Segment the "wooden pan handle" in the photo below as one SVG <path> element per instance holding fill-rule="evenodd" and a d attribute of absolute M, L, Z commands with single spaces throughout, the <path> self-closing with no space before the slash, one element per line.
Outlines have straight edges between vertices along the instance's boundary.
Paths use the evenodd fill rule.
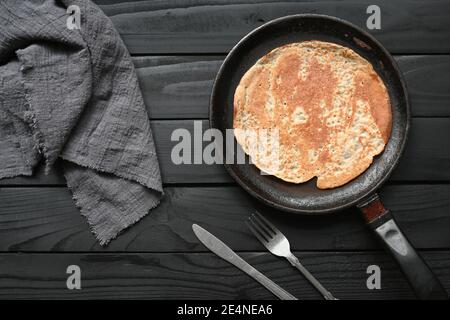
<path fill-rule="evenodd" d="M 402 232 L 389 212 L 383 205 L 377 194 L 375 194 L 369 198 L 358 206 L 368 224 L 394 258 L 399 265 L 408 281 L 414 290 L 419 299 L 428 300 L 449 299 L 448 295 L 445 289 L 429 267 L 425 262 L 418 254 Z"/>

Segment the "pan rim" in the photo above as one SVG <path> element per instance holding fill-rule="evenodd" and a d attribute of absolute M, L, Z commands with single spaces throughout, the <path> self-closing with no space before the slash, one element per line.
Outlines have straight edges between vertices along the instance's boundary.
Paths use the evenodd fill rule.
<path fill-rule="evenodd" d="M 366 31 L 350 22 L 337 17 L 321 14 L 294 14 L 276 18 L 265 23 L 249 32 L 236 43 L 229 52 L 222 63 L 214 79 L 209 102 L 209 123 L 211 128 L 218 128 L 215 126 L 216 120 L 213 119 L 214 112 L 213 107 L 213 102 L 216 95 L 217 87 L 217 82 L 222 76 L 228 62 L 234 55 L 237 50 L 251 37 L 255 34 L 272 25 L 292 19 L 313 18 L 329 20 L 345 25 L 357 31 L 374 43 L 390 62 L 401 85 L 405 102 L 406 121 L 402 139 L 395 158 L 387 170 L 384 176 L 379 179 L 370 186 L 367 191 L 356 197 L 355 199 L 347 201 L 343 204 L 333 206 L 333 207 L 321 209 L 307 209 L 291 207 L 275 202 L 263 197 L 245 183 L 233 170 L 229 164 L 224 163 L 225 169 L 231 176 L 244 190 L 257 199 L 275 208 L 286 212 L 307 215 L 316 215 L 337 212 L 356 205 L 377 191 L 386 181 L 391 175 L 393 171 L 397 166 L 404 152 L 408 140 L 411 120 L 410 103 L 409 96 L 404 78 L 396 62 L 388 51 L 379 41 Z"/>

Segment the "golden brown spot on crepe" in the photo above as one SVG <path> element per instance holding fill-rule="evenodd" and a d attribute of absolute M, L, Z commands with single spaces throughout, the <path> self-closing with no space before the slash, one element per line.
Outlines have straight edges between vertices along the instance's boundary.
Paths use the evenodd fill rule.
<path fill-rule="evenodd" d="M 277 166 L 259 159 L 258 149 L 251 148 L 244 134 L 235 132 L 237 140 L 251 157 L 257 167 L 286 181 L 300 183 L 317 176 L 317 184 L 319 188 L 330 188 L 342 185 L 359 175 L 370 165 L 374 157 L 382 151 L 391 131 L 391 115 L 389 98 L 384 84 L 367 61 L 350 49 L 334 44 L 317 41 L 306 41 L 277 48 L 259 60 L 243 77 L 235 93 L 234 102 L 234 119 L 233 128 L 238 129 L 250 129 L 256 131 L 269 128 L 279 130 L 279 159 Z"/>
<path fill-rule="evenodd" d="M 375 74 L 368 74 L 360 72 L 356 76 L 355 83 L 356 81 L 355 92 L 353 99 L 354 102 L 358 99 L 368 101 L 371 107 L 370 110 L 373 117 L 382 135 L 384 141 L 387 143 L 391 130 L 392 117 L 388 95 L 385 87 L 383 83 L 376 78 L 379 77 Z"/>
<path fill-rule="evenodd" d="M 280 81 L 275 84 L 272 93 L 279 107 L 277 120 L 280 130 L 283 134 L 281 138 L 286 143 L 294 143 L 300 134 L 304 137 L 303 142 L 313 148 L 319 147 L 328 134 L 328 130 L 321 130 L 322 126 L 322 121 L 319 117 L 313 116 L 309 117 L 307 123 L 297 124 L 290 122 L 283 122 L 283 118 L 288 118 L 288 114 L 294 114 L 300 100 L 302 107 L 307 115 L 314 115 L 318 114 L 324 100 L 326 108 L 331 106 L 332 94 L 336 86 L 336 80 L 330 67 L 319 64 L 317 60 L 313 59 L 307 69 L 305 80 L 298 76 L 297 68 L 300 68 L 299 58 L 295 52 L 282 56 L 274 67 L 274 74 Z M 289 132 L 289 127 L 296 131 L 296 135 Z"/>

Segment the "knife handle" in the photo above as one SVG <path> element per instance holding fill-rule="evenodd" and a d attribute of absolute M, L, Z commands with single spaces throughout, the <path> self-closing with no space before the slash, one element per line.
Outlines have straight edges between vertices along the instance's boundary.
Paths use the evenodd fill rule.
<path fill-rule="evenodd" d="M 246 269 L 248 268 L 242 269 L 242 270 L 252 277 L 276 296 L 280 299 L 283 300 L 298 300 L 298 299 L 276 284 L 260 272 L 254 268 L 249 265 L 250 269 Z"/>
<path fill-rule="evenodd" d="M 257 270 L 238 255 L 224 243 L 216 237 L 198 225 L 193 223 L 192 227 L 195 234 L 200 241 L 211 251 L 221 258 L 230 263 L 250 276 L 279 298 L 283 300 L 299 300 L 276 284 Z"/>

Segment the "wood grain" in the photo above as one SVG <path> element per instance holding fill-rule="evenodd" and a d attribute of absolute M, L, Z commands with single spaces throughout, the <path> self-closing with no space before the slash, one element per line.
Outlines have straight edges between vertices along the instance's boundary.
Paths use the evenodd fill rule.
<path fill-rule="evenodd" d="M 450 181 L 450 140 L 446 139 L 450 134 L 450 118 L 415 118 L 412 122 L 410 137 L 406 151 L 398 167 L 394 172 L 391 181 L 413 182 L 422 181 Z M 175 165 L 171 159 L 171 150 L 179 141 L 171 141 L 171 135 L 174 130 L 184 128 L 193 134 L 194 120 L 169 120 L 167 121 L 153 121 L 152 124 L 160 165 L 162 169 L 163 180 L 165 184 L 182 183 L 194 184 L 199 183 L 229 183 L 233 181 L 222 165 L 216 164 L 211 165 L 201 164 L 185 164 Z M 11 186 L 18 185 L 64 185 L 65 181 L 61 174 L 61 170 L 57 167 L 49 176 L 44 175 L 42 168 L 32 177 L 22 177 L 0 180 L 0 185 L 7 185 Z M 208 121 L 203 120 L 202 125 L 203 130 L 208 128 Z"/>
<path fill-rule="evenodd" d="M 305 13 L 326 14 L 345 19 L 368 31 L 393 53 L 450 53 L 450 21 L 449 17 L 450 5 L 449 1 L 408 1 L 404 0 L 396 1 L 383 0 L 375 2 L 381 8 L 381 30 L 367 30 L 366 23 L 368 16 L 366 9 L 374 1 L 306 1 L 234 0 L 181 0 L 159 1 L 126 1 L 94 0 L 112 20 L 132 54 L 186 53 L 226 53 L 244 35 L 264 23 L 275 18 L 292 14 Z"/>
<path fill-rule="evenodd" d="M 146 105 L 151 119 L 196 119 L 209 117 L 209 99 L 214 78 L 223 60 L 223 56 L 142 56 L 133 58 Z M 413 116 L 439 117 L 450 116 L 450 55 L 440 55 L 436 56 L 399 56 L 395 57 L 405 78 L 410 96 L 412 113 Z"/>
<path fill-rule="evenodd" d="M 274 299 L 273 295 L 248 276 L 211 253 L 196 253 L 158 254 L 0 254 L 0 298 L 7 299 L 146 299 Z M 397 267 L 384 252 L 351 253 L 315 252 L 296 252 L 297 255 L 313 275 L 339 299 L 413 299 L 414 295 Z M 267 253 L 242 253 L 243 258 L 284 288 L 300 299 L 321 299 L 320 295 L 311 287 L 297 270 L 291 267 L 289 263 Z M 450 251 L 424 252 L 423 256 L 448 290 L 450 286 Z M 366 285 L 367 277 L 366 268 L 374 264 L 381 267 L 381 290 L 368 290 Z M 81 270 L 81 290 L 67 290 L 66 285 L 67 275 L 66 270 L 69 265 L 78 265 Z"/>
<path fill-rule="evenodd" d="M 250 233 L 244 223 L 255 208 L 264 214 L 286 234 L 294 250 L 367 250 L 380 249 L 380 245 L 355 209 L 350 209 L 337 214 L 318 216 L 303 216 L 284 213 L 258 203 L 238 187 L 171 187 L 165 189 L 165 197 L 160 205 L 133 227 L 127 230 L 105 248 L 100 247 L 91 233 L 85 220 L 74 205 L 69 191 L 65 188 L 0 188 L 0 251 L 77 252 L 83 251 L 158 252 L 197 252 L 206 250 L 196 239 L 191 228 L 193 222 L 205 227 L 230 245 L 234 249 L 240 251 L 256 251 L 264 249 Z M 450 225 L 450 185 L 398 185 L 381 188 L 381 196 L 387 208 L 391 209 L 399 224 L 415 247 L 425 249 L 450 249 L 450 237 L 448 232 Z"/>
<path fill-rule="evenodd" d="M 188 118 L 201 119 L 207 119 L 209 116 L 209 99 L 212 87 L 213 81 L 222 62 L 224 56 L 213 56 L 209 57 L 205 56 L 155 57 L 134 57 L 133 60 L 135 64 L 140 85 L 148 112 L 151 119 L 184 119 Z"/>

